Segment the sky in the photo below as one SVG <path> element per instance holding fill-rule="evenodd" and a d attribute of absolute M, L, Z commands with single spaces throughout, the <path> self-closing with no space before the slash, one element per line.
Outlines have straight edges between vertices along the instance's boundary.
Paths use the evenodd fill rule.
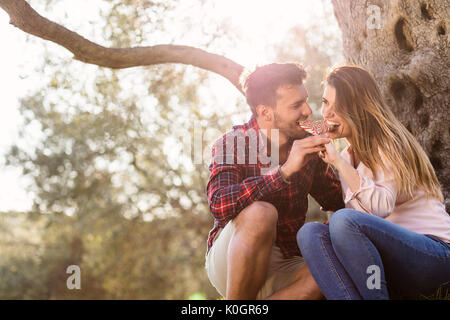
<path fill-rule="evenodd" d="M 1 104 L 0 127 L 0 212 L 13 210 L 18 211 L 25 211 L 29 209 L 32 203 L 32 195 L 26 193 L 26 187 L 30 182 L 20 175 L 20 169 L 5 166 L 4 156 L 7 151 L 18 139 L 18 129 L 23 121 L 19 111 L 19 99 L 32 90 L 39 81 L 39 75 L 34 69 L 40 65 L 42 60 L 35 57 L 43 54 L 43 48 L 39 48 L 39 42 L 31 44 L 26 42 L 27 36 L 21 31 L 9 24 L 9 16 L 0 8 L 0 39 L 2 39 L 2 48 L 0 52 L 0 82 Z M 242 45 L 235 47 L 226 48 L 226 56 L 246 66 L 262 63 L 270 62 L 272 52 L 267 52 L 267 45 L 275 42 L 285 35 L 293 25 L 298 24 L 305 26 L 313 19 L 320 15 L 324 8 L 321 1 L 301 0 L 232 0 L 207 0 L 205 5 L 209 18 L 224 21 L 224 25 L 238 31 L 242 37 Z M 105 0 L 78 0 L 75 7 L 73 1 L 64 0 L 58 2 L 58 8 L 53 14 L 59 14 L 59 22 L 71 29 L 83 35 L 90 26 L 82 21 L 96 19 L 96 13 L 95 6 L 101 6 L 105 4 Z M 233 90 L 231 86 L 224 88 L 224 81 L 219 79 L 212 90 L 225 97 Z M 53 50 L 63 56 L 71 55 L 67 51 L 56 46 L 50 46 L 49 50 Z M 37 11 L 52 20 L 54 18 L 42 10 Z M 189 39 L 189 33 L 183 44 L 188 44 L 196 38 Z M 96 31 L 95 38 L 101 38 L 101 34 Z M 325 0 L 325 5 L 331 5 L 329 0 Z M 70 7 L 70 15 L 66 14 Z M 178 24 L 174 22 L 174 29 Z"/>

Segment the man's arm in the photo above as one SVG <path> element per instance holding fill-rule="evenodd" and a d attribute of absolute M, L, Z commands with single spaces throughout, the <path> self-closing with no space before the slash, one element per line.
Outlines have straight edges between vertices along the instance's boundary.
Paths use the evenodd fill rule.
<path fill-rule="evenodd" d="M 222 222 L 226 222 L 234 218 L 238 213 L 251 204 L 256 201 L 261 200 L 267 195 L 280 190 L 288 186 L 281 175 L 279 167 L 274 168 L 265 174 L 244 179 L 244 175 L 242 171 L 242 167 L 236 164 L 226 164 L 225 159 L 226 155 L 217 152 L 217 143 L 213 149 L 212 163 L 209 168 L 211 174 L 207 186 L 207 194 L 210 210 L 214 218 Z"/>

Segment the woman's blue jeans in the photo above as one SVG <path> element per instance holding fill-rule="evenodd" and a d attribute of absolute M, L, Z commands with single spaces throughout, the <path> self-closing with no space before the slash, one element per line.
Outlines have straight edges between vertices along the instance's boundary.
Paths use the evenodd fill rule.
<path fill-rule="evenodd" d="M 322 292 L 327 299 L 416 299 L 435 295 L 440 290 L 443 297 L 450 289 L 450 244 L 428 235 L 424 235 L 413 232 L 382 218 L 351 209 L 341 209 L 332 215 L 328 226 L 324 224 L 315 222 L 305 224 L 297 233 L 297 242 L 310 271 Z"/>

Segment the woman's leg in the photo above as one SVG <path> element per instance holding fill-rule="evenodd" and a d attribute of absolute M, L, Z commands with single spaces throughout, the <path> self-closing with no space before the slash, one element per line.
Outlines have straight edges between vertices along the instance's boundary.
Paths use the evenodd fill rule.
<path fill-rule="evenodd" d="M 315 222 L 311 222 L 304 225 L 297 233 L 297 242 L 308 267 L 311 273 L 323 294 L 329 300 L 354 300 L 361 299 L 361 296 L 357 290 L 352 280 L 337 258 L 332 247 L 330 238 L 329 227 L 323 224 Z"/>
<path fill-rule="evenodd" d="M 335 253 L 344 268 L 351 277 L 361 296 L 365 299 L 379 299 L 387 297 L 387 284 L 391 292 L 392 288 L 399 296 L 406 298 L 417 298 L 421 295 L 430 295 L 436 292 L 440 286 L 447 286 L 450 282 L 450 247 L 431 239 L 424 235 L 413 232 L 384 219 L 365 213 L 349 209 L 343 209 L 338 211 L 331 217 L 329 226 L 331 242 Z M 372 275 L 379 276 L 379 288 L 370 284 Z"/>

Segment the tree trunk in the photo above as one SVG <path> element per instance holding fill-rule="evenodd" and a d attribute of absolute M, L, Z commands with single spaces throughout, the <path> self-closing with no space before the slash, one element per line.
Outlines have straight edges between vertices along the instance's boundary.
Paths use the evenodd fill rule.
<path fill-rule="evenodd" d="M 381 88 L 387 102 L 401 121 L 418 140 L 426 151 L 436 172 L 443 190 L 447 212 L 450 212 L 450 134 L 449 130 L 450 116 L 450 95 L 449 91 L 450 77 L 450 58 L 447 26 L 450 15 L 450 2 L 446 0 L 425 0 L 421 1 L 399 0 L 384 0 L 362 1 L 332 0 L 335 14 L 342 32 L 344 45 L 344 54 L 348 62 L 363 66 L 373 74 Z"/>

